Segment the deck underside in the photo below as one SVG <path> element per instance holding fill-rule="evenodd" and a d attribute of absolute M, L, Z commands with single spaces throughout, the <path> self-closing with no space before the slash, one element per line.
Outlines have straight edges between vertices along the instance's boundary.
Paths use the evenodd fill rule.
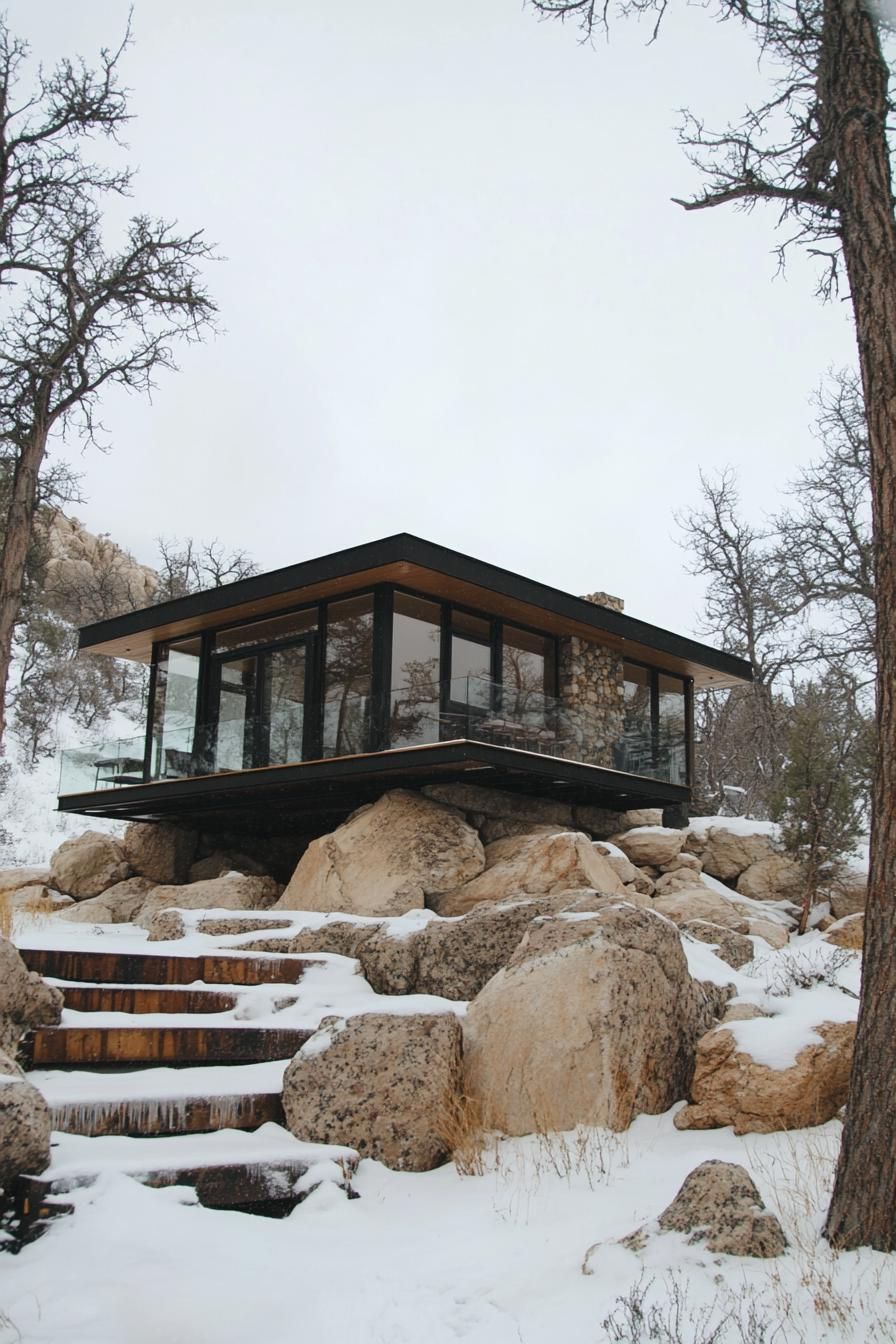
<path fill-rule="evenodd" d="M 130 821 L 174 820 L 203 829 L 223 828 L 257 834 L 319 832 L 342 821 L 352 810 L 394 788 L 419 788 L 426 784 L 459 781 L 581 804 L 590 804 L 622 811 L 634 807 L 686 807 L 690 792 L 686 787 L 600 767 L 511 748 L 460 740 L 411 748 L 252 770 L 162 781 L 95 792 L 63 795 L 59 800 L 59 811 Z"/>

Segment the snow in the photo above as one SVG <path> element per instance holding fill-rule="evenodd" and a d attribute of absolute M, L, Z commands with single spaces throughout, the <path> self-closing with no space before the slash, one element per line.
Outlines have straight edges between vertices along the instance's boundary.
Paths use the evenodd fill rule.
<path fill-rule="evenodd" d="M 817 1238 L 840 1134 L 837 1121 L 812 1131 L 736 1138 L 730 1130 L 677 1132 L 670 1113 L 638 1119 L 623 1137 L 593 1130 L 588 1148 L 574 1135 L 496 1141 L 482 1176 L 461 1177 L 451 1164 L 426 1174 L 396 1173 L 366 1159 L 352 1182 L 361 1197 L 350 1201 L 332 1185 L 321 1187 L 282 1221 L 201 1208 L 187 1189 L 145 1189 L 111 1167 L 97 1184 L 67 1196 L 77 1210 L 16 1257 L 0 1256 L 0 1300 L 11 1326 L 0 1334 L 3 1343 L 53 1344 L 243 1344 L 250 1339 L 286 1344 L 305 1337 L 326 1344 L 455 1344 L 600 1344 L 613 1337 L 602 1325 L 634 1286 L 648 1284 L 662 1306 L 676 1283 L 686 1292 L 681 1341 L 694 1344 L 698 1314 L 723 1300 L 744 1304 L 752 1298 L 771 1338 L 794 1344 L 844 1344 L 891 1339 L 894 1258 L 869 1251 L 836 1254 Z M 791 1248 L 771 1262 L 714 1257 L 674 1236 L 657 1237 L 640 1256 L 614 1243 L 667 1207 L 689 1170 L 710 1157 L 747 1165 L 769 1206 L 781 1215 Z M 745 1337 L 731 1330 L 717 1344 L 740 1344 Z M 582 1260 L 596 1242 L 587 1275 Z"/>
<path fill-rule="evenodd" d="M 744 817 L 728 817 L 719 815 L 691 818 L 688 827 L 689 831 L 700 838 L 705 838 L 709 829 L 713 827 L 726 830 L 739 836 L 758 835 L 768 836 L 776 839 L 780 836 L 777 823 Z"/>

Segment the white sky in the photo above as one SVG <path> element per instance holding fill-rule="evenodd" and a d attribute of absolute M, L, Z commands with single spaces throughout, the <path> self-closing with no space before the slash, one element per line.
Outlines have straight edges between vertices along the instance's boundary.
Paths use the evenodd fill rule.
<path fill-rule="evenodd" d="M 185 228 L 204 227 L 226 259 L 208 272 L 225 330 L 200 348 L 185 350 L 178 374 L 163 374 L 153 403 L 114 393 L 103 404 L 114 451 L 77 456 L 89 501 L 75 512 L 150 562 L 158 534 L 220 538 L 272 568 L 404 529 L 575 592 L 601 588 L 624 596 L 628 613 L 686 632 L 696 625 L 702 585 L 685 574 L 671 513 L 697 501 L 697 470 L 736 466 L 751 513 L 778 506 L 777 491 L 813 451 L 808 397 L 826 368 L 854 360 L 848 304 L 819 305 L 810 266 L 794 257 L 786 280 L 775 279 L 773 217 L 716 210 L 688 215 L 669 201 L 697 183 L 675 140 L 676 109 L 687 104 L 716 123 L 737 114 L 757 82 L 754 49 L 737 27 L 717 27 L 704 9 L 680 7 L 652 47 L 646 29 L 620 23 L 607 46 L 582 47 L 572 26 L 541 22 L 517 0 L 255 0 L 138 0 L 124 78 L 133 91 L 129 159 L 140 166 L 134 208 L 179 218 Z M 6 0 L 10 22 L 44 61 L 118 42 L 129 0 Z"/>

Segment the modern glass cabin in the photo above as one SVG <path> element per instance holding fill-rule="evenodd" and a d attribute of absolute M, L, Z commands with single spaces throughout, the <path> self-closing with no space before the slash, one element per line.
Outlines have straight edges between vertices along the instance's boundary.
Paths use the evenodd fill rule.
<path fill-rule="evenodd" d="M 625 615 L 611 600 L 576 597 L 409 535 L 399 535 L 103 621 L 79 632 L 82 651 L 145 662 L 150 668 L 147 725 L 142 735 L 63 752 L 59 806 L 64 811 L 126 819 L 175 819 L 207 827 L 262 830 L 319 829 L 389 788 L 458 779 L 609 807 L 658 806 L 680 812 L 688 806 L 693 757 L 693 697 L 695 686 L 726 687 L 751 680 L 745 661 Z"/>

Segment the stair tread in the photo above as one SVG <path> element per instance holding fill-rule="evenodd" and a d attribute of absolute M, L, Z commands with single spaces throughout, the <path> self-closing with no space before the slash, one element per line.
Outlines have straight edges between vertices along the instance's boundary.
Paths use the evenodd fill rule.
<path fill-rule="evenodd" d="M 193 1134 L 224 1129 L 246 1130 L 255 1129 L 269 1121 L 283 1124 L 284 1116 L 280 1091 L 238 1092 L 223 1095 L 135 1098 L 114 1100 L 98 1099 L 64 1102 L 50 1106 L 51 1127 L 57 1131 L 85 1136 L 124 1135 L 134 1137 Z"/>
<path fill-rule="evenodd" d="M 125 1136 L 89 1136 L 54 1133 L 52 1139 L 51 1164 L 43 1176 L 54 1185 L 84 1175 L 97 1175 L 105 1171 L 116 1171 L 128 1174 L 186 1171 L 218 1167 L 291 1163 L 310 1165 L 327 1162 L 343 1162 L 350 1167 L 357 1163 L 358 1152 L 346 1146 L 311 1143 L 297 1139 L 280 1125 L 269 1122 L 252 1132 L 224 1129 L 209 1133 L 141 1138 Z"/>
<path fill-rule="evenodd" d="M 221 1064 L 291 1058 L 313 1033 L 313 1029 L 235 1024 L 229 1019 L 226 1024 L 203 1026 L 92 1026 L 74 1025 L 39 1028 L 26 1038 L 25 1051 L 31 1065 L 78 1064 L 96 1067 L 138 1063 L 149 1069 L 164 1064 L 214 1062 Z"/>
<path fill-rule="evenodd" d="M 224 1065 L 190 1065 L 179 1068 L 163 1065 L 111 1073 L 80 1069 L 34 1069 L 26 1075 L 51 1105 L 93 1101 L 111 1101 L 231 1095 L 240 1092 L 280 1092 L 287 1059 Z"/>
<path fill-rule="evenodd" d="M 41 948 L 19 947 L 19 951 L 28 968 L 44 976 L 93 984 L 191 985 L 196 982 L 222 987 L 249 984 L 296 984 L 310 965 L 318 964 L 313 957 L 301 954 L 275 954 L 220 950 L 193 955 L 186 953 L 154 953 L 143 950 L 103 951 L 53 947 Z"/>

